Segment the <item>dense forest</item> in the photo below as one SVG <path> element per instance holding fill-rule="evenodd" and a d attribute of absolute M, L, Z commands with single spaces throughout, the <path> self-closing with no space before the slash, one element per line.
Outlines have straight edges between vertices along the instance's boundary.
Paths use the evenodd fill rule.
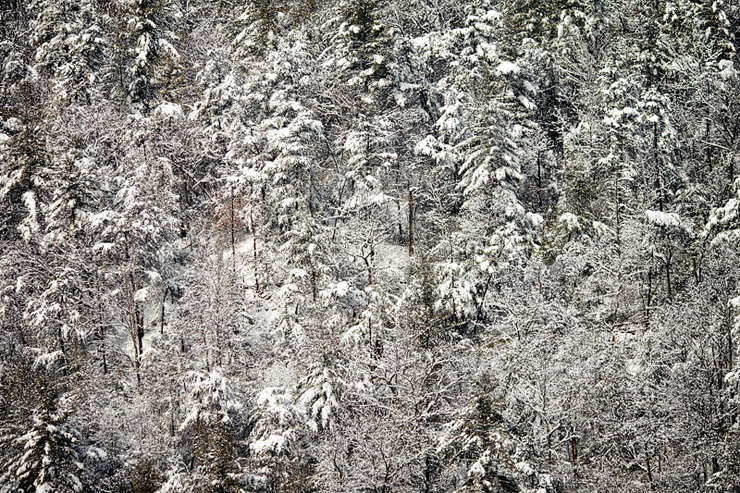
<path fill-rule="evenodd" d="M 740 114 L 740 4 L 732 0 L 0 0 L 0 493 L 447 492 L 740 492 Z"/>

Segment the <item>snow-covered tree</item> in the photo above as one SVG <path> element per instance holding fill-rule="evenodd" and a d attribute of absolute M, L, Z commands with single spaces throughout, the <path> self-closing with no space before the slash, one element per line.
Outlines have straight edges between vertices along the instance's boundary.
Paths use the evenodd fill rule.
<path fill-rule="evenodd" d="M 101 82 L 100 72 L 104 59 L 105 35 L 103 29 L 103 22 L 96 0 L 80 0 L 62 4 L 45 0 L 30 2 L 30 10 L 36 14 L 32 26 L 32 38 L 35 49 L 35 59 L 39 72 L 48 74 L 53 82 L 55 91 L 62 100 L 70 100 L 82 103 L 89 103 L 98 90 Z"/>
<path fill-rule="evenodd" d="M 77 440 L 76 434 L 66 423 L 66 416 L 62 413 L 45 409 L 38 409 L 31 415 L 32 425 L 25 434 L 16 438 L 13 444 L 5 444 L 20 449 L 16 457 L 4 465 L 7 471 L 4 475 L 5 488 L 17 488 L 21 491 L 78 493 L 84 491 L 81 478 L 84 468 L 74 447 Z"/>
<path fill-rule="evenodd" d="M 231 383 L 218 368 L 207 374 L 194 372 L 187 376 L 189 383 L 189 392 L 185 403 L 186 415 L 178 430 L 179 438 L 184 444 L 185 452 L 183 458 L 188 473 L 178 473 L 177 469 L 170 473 L 170 477 L 159 491 L 230 491 L 236 488 L 240 482 L 239 468 L 236 460 L 235 439 L 239 434 L 239 428 L 242 424 L 240 417 L 242 406 L 236 395 Z"/>
<path fill-rule="evenodd" d="M 178 6 L 169 0 L 131 0 L 125 13 L 127 20 L 127 28 L 133 43 L 130 53 L 131 60 L 127 70 L 129 82 L 127 90 L 127 99 L 133 105 L 142 109 L 151 109 L 156 102 L 166 98 L 168 94 L 177 84 L 180 70 L 180 55 L 173 44 L 175 40 L 172 28 L 173 20 L 180 16 Z"/>
<path fill-rule="evenodd" d="M 344 0 L 339 2 L 334 17 L 325 27 L 332 27 L 331 38 L 331 55 L 325 63 L 337 70 L 346 86 L 358 89 L 355 93 L 360 95 L 368 104 L 377 98 L 381 98 L 391 85 L 395 83 L 394 76 L 393 44 L 394 30 L 386 24 L 382 12 L 385 6 L 383 1 L 373 0 Z"/>

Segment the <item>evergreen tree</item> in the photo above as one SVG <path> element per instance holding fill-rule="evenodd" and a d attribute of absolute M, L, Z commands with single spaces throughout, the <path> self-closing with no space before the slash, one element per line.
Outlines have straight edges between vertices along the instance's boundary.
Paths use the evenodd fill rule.
<path fill-rule="evenodd" d="M 130 50 L 131 61 L 128 67 L 128 77 L 130 81 L 127 90 L 127 100 L 135 107 L 146 110 L 152 108 L 160 98 L 166 99 L 177 83 L 180 69 L 180 55 L 173 44 L 172 23 L 179 15 L 177 7 L 168 0 L 130 0 L 130 4 L 125 12 L 128 17 L 127 26 L 133 45 Z"/>
<path fill-rule="evenodd" d="M 15 484 L 20 491 L 28 491 L 45 492 L 54 491 L 76 493 L 84 491 L 80 477 L 83 467 L 73 446 L 77 441 L 74 432 L 65 425 L 65 416 L 57 412 L 39 409 L 32 416 L 33 425 L 25 434 L 16 438 L 15 443 L 23 449 L 19 458 L 5 465 L 12 475 L 6 475 L 6 487 Z"/>
<path fill-rule="evenodd" d="M 32 37 L 35 50 L 35 58 L 39 71 L 50 76 L 55 90 L 61 99 L 90 104 L 92 96 L 97 93 L 100 82 L 100 69 L 103 63 L 105 41 L 100 12 L 96 2 L 92 0 L 81 0 L 62 4 L 45 0 L 31 1 L 30 10 L 35 13 L 35 19 L 32 23 Z"/>

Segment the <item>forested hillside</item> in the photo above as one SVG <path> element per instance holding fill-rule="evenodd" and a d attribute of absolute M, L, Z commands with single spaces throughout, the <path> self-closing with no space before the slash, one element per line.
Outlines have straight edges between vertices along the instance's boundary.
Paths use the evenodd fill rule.
<path fill-rule="evenodd" d="M 1 0 L 0 5 L 0 493 L 452 492 L 740 492 L 740 199 L 740 4 L 735 0 Z"/>

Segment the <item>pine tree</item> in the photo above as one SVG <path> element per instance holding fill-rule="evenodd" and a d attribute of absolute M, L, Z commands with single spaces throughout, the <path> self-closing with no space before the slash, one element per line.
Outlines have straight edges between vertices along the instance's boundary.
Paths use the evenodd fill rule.
<path fill-rule="evenodd" d="M 190 389 L 186 405 L 189 410 L 178 431 L 181 441 L 185 442 L 185 460 L 190 471 L 189 477 L 185 481 L 188 486 L 180 491 L 216 492 L 237 491 L 239 469 L 235 460 L 234 442 L 241 425 L 240 415 L 242 407 L 229 380 L 221 374 L 220 369 L 215 369 L 207 374 L 194 372 L 189 375 Z M 168 485 L 164 485 L 163 491 L 168 491 Z"/>
<path fill-rule="evenodd" d="M 357 88 L 357 93 L 368 104 L 376 100 L 382 102 L 390 87 L 395 84 L 393 42 L 395 33 L 386 23 L 382 15 L 385 4 L 380 0 L 344 0 L 339 3 L 335 16 L 329 24 L 335 31 L 331 33 L 331 52 L 326 63 L 336 68 L 343 82 L 350 88 Z"/>
<path fill-rule="evenodd" d="M 169 92 L 173 90 L 178 80 L 180 68 L 180 55 L 173 44 L 174 38 L 170 25 L 178 15 L 177 7 L 169 0 L 130 0 L 129 10 L 125 12 L 131 16 L 127 23 L 133 45 L 130 51 L 132 59 L 128 67 L 128 75 L 130 82 L 127 89 L 127 100 L 135 107 L 147 110 L 152 109 L 161 98 L 166 99 Z"/>
<path fill-rule="evenodd" d="M 305 451 L 306 423 L 307 417 L 303 408 L 296 403 L 293 391 L 285 388 L 269 387 L 258 393 L 249 421 L 249 433 L 248 440 L 250 452 L 253 458 L 255 470 L 260 470 L 263 474 L 268 490 L 277 491 L 293 490 L 297 491 L 310 491 L 310 484 L 307 480 L 311 465 Z"/>
<path fill-rule="evenodd" d="M 99 73 L 104 60 L 105 39 L 98 6 L 96 0 L 78 0 L 62 4 L 46 0 L 31 1 L 30 10 L 35 13 L 35 19 L 32 23 L 32 37 L 35 50 L 35 58 L 39 71 L 50 76 L 55 91 L 63 101 L 69 100 L 79 103 L 90 103 L 93 95 L 97 92 L 100 81 Z"/>
<path fill-rule="evenodd" d="M 264 0 L 249 0 L 237 19 L 241 29 L 234 39 L 235 54 L 241 58 L 262 54 L 274 47 L 281 30 L 281 25 L 285 20 L 287 6 L 284 1 L 272 2 Z"/>
<path fill-rule="evenodd" d="M 43 197 L 40 186 L 44 183 L 44 176 L 47 169 L 48 158 L 44 140 L 44 130 L 37 118 L 41 117 L 37 112 L 39 108 L 32 108 L 33 113 L 29 113 L 26 122 L 14 117 L 5 122 L 4 131 L 0 148 L 3 158 L 0 168 L 0 174 L 3 178 L 0 188 L 0 200 L 4 205 L 2 227 L 10 239 L 19 235 L 27 242 L 35 240 L 43 225 L 43 217 L 40 203 Z"/>
<path fill-rule="evenodd" d="M 22 491 L 77 493 L 84 491 L 80 477 L 83 467 L 74 448 L 77 439 L 73 431 L 66 426 L 64 414 L 40 409 L 35 411 L 32 417 L 33 424 L 26 434 L 16 438 L 15 442 L 23 449 L 22 455 L 13 462 L 6 464 L 6 468 L 14 475 L 7 478 L 11 484 L 16 483 L 18 488 Z"/>
<path fill-rule="evenodd" d="M 11 493 L 20 491 L 78 493 L 83 492 L 84 468 L 78 453 L 80 435 L 69 423 L 70 413 L 62 407 L 68 401 L 63 393 L 65 360 L 57 357 L 59 353 L 43 354 L 36 358 L 28 358 L 29 352 L 24 355 L 5 355 L 2 386 L 3 393 L 8 392 L 9 402 L 3 402 L 4 418 L 1 422 L 3 451 L 1 455 L 0 491 Z"/>

